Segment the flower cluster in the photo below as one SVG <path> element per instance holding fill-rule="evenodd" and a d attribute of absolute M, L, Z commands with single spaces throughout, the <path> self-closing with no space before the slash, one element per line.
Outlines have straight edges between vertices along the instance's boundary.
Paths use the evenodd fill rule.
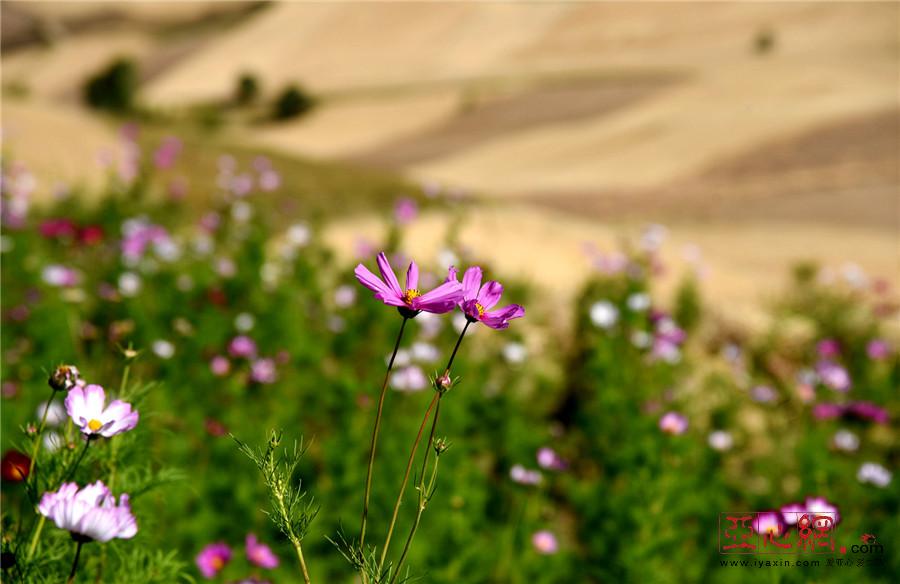
<path fill-rule="evenodd" d="M 231 547 L 226 542 L 215 542 L 204 547 L 196 557 L 195 562 L 202 575 L 208 579 L 212 579 L 228 565 L 234 557 Z M 255 534 L 249 533 L 245 539 L 245 552 L 247 560 L 251 565 L 265 569 L 276 569 L 279 565 L 279 560 L 270 547 L 260 542 Z"/>

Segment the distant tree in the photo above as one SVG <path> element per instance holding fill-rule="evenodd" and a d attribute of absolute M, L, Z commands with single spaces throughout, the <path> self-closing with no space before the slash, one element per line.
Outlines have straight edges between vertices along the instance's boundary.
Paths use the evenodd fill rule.
<path fill-rule="evenodd" d="M 88 80 L 84 87 L 84 99 L 92 107 L 120 113 L 129 111 L 133 109 L 137 86 L 138 78 L 136 65 L 133 60 L 126 58 L 119 58 Z"/>
<path fill-rule="evenodd" d="M 298 86 L 292 85 L 285 88 L 280 94 L 275 103 L 273 113 L 274 119 L 279 120 L 287 119 L 298 116 L 307 112 L 313 107 L 314 101 L 311 96 Z"/>
<path fill-rule="evenodd" d="M 260 90 L 260 85 L 257 77 L 253 74 L 248 72 L 243 72 L 238 79 L 235 94 L 236 102 L 240 105 L 246 105 L 254 102 L 258 97 Z"/>
<path fill-rule="evenodd" d="M 758 31 L 754 39 L 754 49 L 756 53 L 761 55 L 769 53 L 775 48 L 776 42 L 776 37 L 774 31 L 768 28 L 765 28 Z"/>

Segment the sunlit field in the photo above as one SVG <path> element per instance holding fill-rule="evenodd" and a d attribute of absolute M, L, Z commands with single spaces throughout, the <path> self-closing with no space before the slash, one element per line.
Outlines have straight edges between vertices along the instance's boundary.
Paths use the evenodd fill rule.
<path fill-rule="evenodd" d="M 696 123 L 679 107 L 710 91 L 710 120 L 742 89 L 710 63 L 714 83 L 693 85 L 673 63 L 694 57 L 648 44 L 670 66 L 633 75 L 630 52 L 610 71 L 568 77 L 526 67 L 528 51 L 501 53 L 530 31 L 543 41 L 539 55 L 580 55 L 537 17 L 575 18 L 549 3 L 511 29 L 499 23 L 511 7 L 453 8 L 454 19 L 479 18 L 516 38 L 496 37 L 496 61 L 456 57 L 430 70 L 410 55 L 407 69 L 378 68 L 403 52 L 387 44 L 372 70 L 323 68 L 305 54 L 279 68 L 258 63 L 261 79 L 282 81 L 300 70 L 314 88 L 260 94 L 256 75 L 238 75 L 234 94 L 223 98 L 196 71 L 226 78 L 216 42 L 245 49 L 294 42 L 274 28 L 279 18 L 296 17 L 307 35 L 337 7 L 198 3 L 162 17 L 150 2 L 128 14 L 141 26 L 60 39 L 71 52 L 41 53 L 41 40 L 5 54 L 4 100 L 0 264 L 2 280 L 2 581 L 13 583 L 282 583 L 587 584 L 613 582 L 896 582 L 900 573 L 900 498 L 897 487 L 900 367 L 895 222 L 884 214 L 896 205 L 896 139 L 884 135 L 897 109 L 883 100 L 882 59 L 858 74 L 866 80 L 807 109 L 782 85 L 789 113 L 747 123 L 722 140 L 676 130 Z M 116 61 L 74 100 L 60 89 L 79 90 L 66 62 L 129 50 L 150 73 L 139 80 L 127 60 Z M 851 36 L 862 44 L 875 19 L 851 7 L 806 14 L 824 26 L 859 17 Z M 763 26 L 752 37 L 744 72 L 763 67 L 751 60 L 778 51 L 780 37 Z M 796 82 L 799 93 L 836 82 L 824 68 Z M 435 12 L 415 12 L 423 33 L 441 28 Z M 708 164 L 711 156 L 750 144 L 749 155 Z M 26 9 L 65 20 L 75 5 Z M 735 6 L 712 10 L 731 25 L 744 17 Z M 756 143 L 776 128 L 796 142 Z M 645 123 L 665 125 L 664 133 L 640 142 Z M 213 6 L 206 23 L 187 19 L 201 4 Z M 54 74 L 23 75 L 43 58 Z M 164 56 L 152 52 L 168 42 L 185 49 Z M 612 17 L 643 14 L 610 3 Z M 328 37 L 321 46 L 356 47 Z M 586 195 L 584 185 L 610 183 Z"/>

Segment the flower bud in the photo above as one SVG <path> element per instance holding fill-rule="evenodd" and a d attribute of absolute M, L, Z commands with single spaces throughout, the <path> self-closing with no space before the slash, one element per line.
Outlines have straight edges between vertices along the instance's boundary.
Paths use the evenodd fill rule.
<path fill-rule="evenodd" d="M 452 387 L 453 382 L 448 373 L 445 373 L 435 379 L 435 388 L 442 393 L 448 390 Z"/>
<path fill-rule="evenodd" d="M 20 482 L 25 480 L 29 475 L 31 460 L 28 456 L 15 450 L 9 450 L 2 456 L 2 464 L 0 464 L 0 468 L 2 468 L 2 480 L 12 482 Z"/>
<path fill-rule="evenodd" d="M 76 385 L 80 378 L 79 370 L 74 366 L 68 365 L 60 365 L 51 375 L 48 380 L 48 384 L 56 391 L 67 391 Z"/>
<path fill-rule="evenodd" d="M 437 456 L 439 456 L 448 450 L 452 444 L 445 438 L 439 438 L 434 440 L 433 445 L 434 450 Z"/>

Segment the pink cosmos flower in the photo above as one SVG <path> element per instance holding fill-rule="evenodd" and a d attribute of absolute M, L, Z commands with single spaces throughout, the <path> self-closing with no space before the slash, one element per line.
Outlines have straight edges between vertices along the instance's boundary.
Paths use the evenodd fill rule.
<path fill-rule="evenodd" d="M 169 169 L 174 165 L 176 160 L 182 149 L 182 142 L 177 137 L 171 136 L 164 138 L 160 146 L 154 153 L 154 163 L 156 167 L 161 170 Z"/>
<path fill-rule="evenodd" d="M 263 384 L 270 384 L 275 382 L 277 378 L 276 366 L 274 360 L 270 358 L 261 358 L 253 361 L 251 367 L 250 377 L 253 382 Z"/>
<path fill-rule="evenodd" d="M 546 447 L 542 447 L 537 452 L 536 458 L 539 466 L 542 468 L 549 470 L 564 470 L 568 467 L 566 463 L 552 448 Z"/>
<path fill-rule="evenodd" d="M 219 542 L 210 544 L 203 548 L 197 556 L 195 560 L 199 570 L 205 578 L 210 579 L 216 576 L 232 558 L 232 552 L 228 545 L 222 542 Z"/>
<path fill-rule="evenodd" d="M 823 384 L 836 391 L 845 392 L 849 391 L 851 387 L 851 380 L 849 375 L 845 368 L 831 361 L 823 360 L 816 366 L 816 371 Z"/>
<path fill-rule="evenodd" d="M 415 200 L 408 198 L 402 198 L 397 201 L 394 210 L 394 216 L 397 223 L 401 225 L 407 224 L 415 220 L 418 214 L 418 206 Z"/>
<path fill-rule="evenodd" d="M 758 513 L 752 522 L 752 526 L 755 532 L 762 534 L 771 534 L 775 536 L 781 535 L 785 531 L 785 526 L 780 513 L 775 511 Z"/>
<path fill-rule="evenodd" d="M 659 421 L 659 427 L 665 432 L 674 435 L 679 435 L 685 433 L 688 427 L 688 421 L 686 417 L 678 413 L 670 411 L 662 416 Z"/>
<path fill-rule="evenodd" d="M 545 530 L 540 530 L 542 531 L 535 532 L 532 537 L 532 545 L 538 553 L 546 555 L 555 554 L 558 550 L 558 541 L 556 537 L 552 532 Z"/>
<path fill-rule="evenodd" d="M 228 374 L 230 370 L 230 363 L 228 359 L 221 355 L 215 355 L 210 362 L 210 368 L 213 374 L 218 377 L 222 377 Z"/>
<path fill-rule="evenodd" d="M 245 358 L 249 359 L 255 357 L 257 352 L 257 347 L 255 342 L 249 337 L 245 335 L 240 335 L 233 338 L 228 347 L 228 351 L 231 356 L 237 358 Z"/>
<path fill-rule="evenodd" d="M 273 569 L 279 566 L 279 561 L 277 557 L 267 545 L 260 543 L 255 535 L 251 533 L 246 536 L 246 553 L 249 561 L 257 566 L 267 569 Z"/>
<path fill-rule="evenodd" d="M 812 413 L 815 418 L 819 420 L 826 420 L 840 417 L 844 412 L 843 406 L 833 403 L 822 403 L 814 405 Z"/>
<path fill-rule="evenodd" d="M 825 358 L 832 358 L 838 356 L 840 353 L 840 345 L 836 339 L 828 338 L 820 341 L 817 345 L 817 352 L 820 357 Z"/>
<path fill-rule="evenodd" d="M 543 478 L 540 471 L 527 469 L 523 466 L 518 464 L 510 468 L 510 478 L 516 483 L 524 485 L 537 485 L 541 483 Z"/>
<path fill-rule="evenodd" d="M 871 402 L 860 401 L 858 402 L 852 402 L 847 405 L 844 413 L 864 420 L 868 420 L 880 424 L 887 424 L 890 416 L 885 409 Z"/>
<path fill-rule="evenodd" d="M 879 339 L 874 339 L 867 344 L 867 354 L 870 359 L 875 360 L 882 360 L 887 359 L 890 355 L 891 350 L 890 346 L 886 341 Z"/>
<path fill-rule="evenodd" d="M 786 525 L 796 525 L 799 519 L 806 511 L 805 506 L 801 503 L 791 503 L 781 507 L 780 511 L 783 520 Z"/>
<path fill-rule="evenodd" d="M 526 314 L 524 308 L 517 304 L 512 304 L 496 310 L 491 310 L 498 302 L 502 294 L 503 287 L 499 282 L 490 281 L 482 285 L 482 271 L 480 267 L 475 266 L 467 269 L 463 276 L 462 288 L 463 296 L 459 304 L 469 322 L 481 322 L 493 329 L 506 329 L 509 325 L 509 320 L 522 317 Z M 451 268 L 448 280 L 456 281 L 456 268 Z"/>
<path fill-rule="evenodd" d="M 115 400 L 105 407 L 106 396 L 102 386 L 91 384 L 83 388 L 75 387 L 70 390 L 65 400 L 66 411 L 73 421 L 87 437 L 103 436 L 108 438 L 120 433 L 128 431 L 135 427 L 139 418 L 138 412 L 132 409 L 130 404 L 120 400 Z"/>
<path fill-rule="evenodd" d="M 429 292 L 422 294 L 418 291 L 419 271 L 416 262 L 410 262 L 407 272 L 405 290 L 401 288 L 394 272 L 384 252 L 377 255 L 377 262 L 382 278 L 376 276 L 361 263 L 354 270 L 355 276 L 361 284 L 375 293 L 374 297 L 387 305 L 396 307 L 405 318 L 413 318 L 422 311 L 441 314 L 453 310 L 462 297 L 462 288 L 455 278 L 448 277 L 448 280 Z"/>
<path fill-rule="evenodd" d="M 824 515 L 833 518 L 833 526 L 840 522 L 841 517 L 837 506 L 830 503 L 823 497 L 807 497 L 804 504 L 806 513 L 807 512 L 814 515 Z"/>
<path fill-rule="evenodd" d="M 40 513 L 51 520 L 60 528 L 68 531 L 83 541 L 93 541 L 106 542 L 114 538 L 129 539 L 137 533 L 137 524 L 130 508 L 128 494 L 122 494 L 117 505 L 110 491 L 101 480 L 79 489 L 77 483 L 63 483 L 56 492 L 47 492 L 42 496 L 38 508 Z"/>

